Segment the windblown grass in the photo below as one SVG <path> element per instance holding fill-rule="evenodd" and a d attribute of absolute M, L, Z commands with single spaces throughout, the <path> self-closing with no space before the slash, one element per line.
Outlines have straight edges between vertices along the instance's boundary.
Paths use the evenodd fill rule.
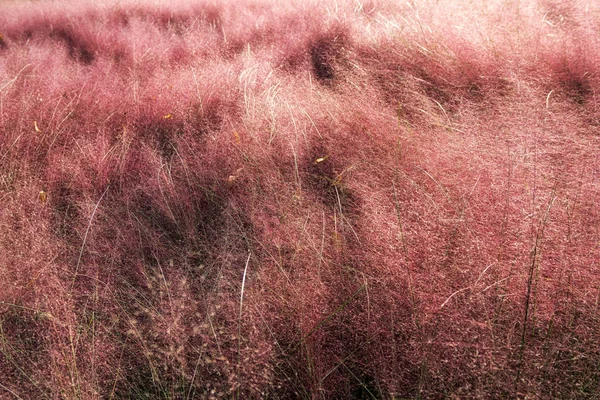
<path fill-rule="evenodd" d="M 387 398 L 597 398 L 600 394 L 600 225 L 599 46 L 600 8 L 590 1 L 380 1 L 248 2 L 3 2 L 0 23 L 0 388 L 3 398 L 38 399 Z"/>

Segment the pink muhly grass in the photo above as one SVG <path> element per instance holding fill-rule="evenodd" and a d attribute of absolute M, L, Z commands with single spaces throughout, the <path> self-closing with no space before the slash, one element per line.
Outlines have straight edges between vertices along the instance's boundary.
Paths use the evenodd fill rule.
<path fill-rule="evenodd" d="M 389 1 L 299 2 L 280 4 L 261 0 L 244 2 L 146 3 L 7 3 L 0 18 L 0 333 L 0 391 L 16 398 L 496 398 L 596 398 L 599 390 L 598 271 L 600 233 L 598 117 L 598 7 L 574 2 L 491 2 L 467 7 L 458 1 L 397 3 Z"/>

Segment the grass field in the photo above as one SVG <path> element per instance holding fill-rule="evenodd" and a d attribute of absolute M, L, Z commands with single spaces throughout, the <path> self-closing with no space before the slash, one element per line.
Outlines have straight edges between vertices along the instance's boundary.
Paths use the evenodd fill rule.
<path fill-rule="evenodd" d="M 600 6 L 594 0 L 425 0 L 155 1 L 64 2 L 0 0 L 0 399 L 599 399 L 600 390 Z"/>

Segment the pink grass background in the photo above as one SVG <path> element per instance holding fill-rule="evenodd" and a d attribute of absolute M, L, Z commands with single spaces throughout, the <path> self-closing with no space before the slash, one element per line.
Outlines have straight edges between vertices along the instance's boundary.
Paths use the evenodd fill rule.
<path fill-rule="evenodd" d="M 600 396 L 600 336 L 599 325 L 600 259 L 599 8 L 593 1 L 380 1 L 248 2 L 54 2 L 2 1 L 0 19 L 0 388 L 3 398 L 41 399 L 349 398 L 554 398 L 591 399 Z"/>

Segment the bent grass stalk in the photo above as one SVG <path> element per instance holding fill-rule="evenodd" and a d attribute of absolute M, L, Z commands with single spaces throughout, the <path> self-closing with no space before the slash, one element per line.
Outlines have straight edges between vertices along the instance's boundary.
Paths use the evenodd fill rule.
<path fill-rule="evenodd" d="M 539 225 L 531 255 L 531 261 L 528 273 L 524 311 L 519 349 L 518 363 L 517 372 L 515 380 L 515 396 L 519 395 L 518 391 L 523 365 L 523 359 L 526 342 L 526 336 L 532 291 L 535 272 L 539 266 L 541 255 L 541 249 L 544 232 L 550 210 L 556 198 L 556 184 L 551 192 L 551 198 L 547 207 L 543 218 Z"/>
<path fill-rule="evenodd" d="M 240 394 L 241 380 L 240 372 L 241 364 L 241 325 L 243 306 L 243 300 L 247 271 L 249 263 L 251 257 L 251 253 L 249 252 L 244 268 L 241 288 L 240 297 L 239 315 L 238 322 L 238 349 L 237 372 L 237 382 L 238 380 L 237 396 L 235 397 L 239 398 Z"/>
<path fill-rule="evenodd" d="M 89 233 L 94 216 L 102 200 L 110 187 L 109 183 L 106 188 L 100 197 L 94 208 L 89 220 L 84 236 L 80 250 L 75 270 L 71 284 L 71 290 L 74 285 L 78 275 L 79 268 L 87 238 Z"/>

